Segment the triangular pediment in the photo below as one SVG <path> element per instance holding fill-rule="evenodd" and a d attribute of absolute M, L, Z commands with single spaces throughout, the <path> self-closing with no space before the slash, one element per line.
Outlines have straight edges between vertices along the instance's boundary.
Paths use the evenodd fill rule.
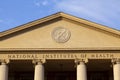
<path fill-rule="evenodd" d="M 98 24 L 92 22 L 79 18 L 72 16 L 68 14 L 62 13 L 60 12 L 35 21 L 19 26 L 10 30 L 5 31 L 0 33 L 0 50 L 9 49 L 48 49 L 96 49 L 94 48 L 101 49 L 105 48 L 108 49 L 120 49 L 120 31 L 115 30 Z"/>

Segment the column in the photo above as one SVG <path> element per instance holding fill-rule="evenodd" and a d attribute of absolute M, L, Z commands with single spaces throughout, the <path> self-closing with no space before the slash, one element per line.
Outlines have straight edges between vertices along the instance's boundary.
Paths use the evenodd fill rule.
<path fill-rule="evenodd" d="M 84 60 L 76 60 L 75 62 L 77 66 L 77 80 L 87 80 L 87 74 L 85 62 Z"/>
<path fill-rule="evenodd" d="M 1 60 L 0 63 L 1 61 L 0 70 L 0 80 L 8 80 L 8 69 L 7 62 L 5 60 Z"/>
<path fill-rule="evenodd" d="M 120 80 L 120 59 L 114 59 L 113 62 L 113 72 L 114 80 Z"/>
<path fill-rule="evenodd" d="M 35 63 L 35 67 L 34 76 L 34 80 L 44 80 L 44 68 L 43 63 L 45 63 L 45 61 L 41 60 L 34 60 L 33 62 Z"/>

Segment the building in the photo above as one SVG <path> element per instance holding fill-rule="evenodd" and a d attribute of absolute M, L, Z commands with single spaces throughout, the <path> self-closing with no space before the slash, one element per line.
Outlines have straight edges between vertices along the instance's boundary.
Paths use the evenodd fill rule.
<path fill-rule="evenodd" d="M 0 64 L 1 62 L 0 69 L 0 80 L 120 80 L 120 31 L 115 30 L 95 23 L 67 14 L 60 12 L 55 14 L 54 14 L 38 20 L 25 24 L 9 30 L 0 33 Z"/>

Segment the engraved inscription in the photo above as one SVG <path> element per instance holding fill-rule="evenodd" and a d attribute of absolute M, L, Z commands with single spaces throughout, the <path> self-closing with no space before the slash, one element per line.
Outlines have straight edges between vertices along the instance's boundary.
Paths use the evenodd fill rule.
<path fill-rule="evenodd" d="M 116 58 L 114 54 L 96 54 L 92 53 L 94 54 L 79 53 L 75 54 L 76 53 L 72 54 L 64 54 L 66 53 L 62 54 L 57 54 L 59 53 L 56 54 L 7 54 L 2 57 L 5 57 L 6 55 L 6 59 L 10 59 L 10 60 L 14 59 L 15 60 L 16 59 L 17 60 L 21 59 L 19 60 L 24 59 L 110 59 L 119 58 L 120 60 L 120 55 L 118 54 Z M 5 58 L 0 58 L 0 59 L 4 59 Z"/>

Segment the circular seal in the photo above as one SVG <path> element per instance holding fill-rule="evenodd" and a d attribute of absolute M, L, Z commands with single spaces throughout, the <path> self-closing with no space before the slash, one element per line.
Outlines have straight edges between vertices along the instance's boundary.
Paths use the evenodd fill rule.
<path fill-rule="evenodd" d="M 69 30 L 65 28 L 61 27 L 58 27 L 54 29 L 52 33 L 52 38 L 57 42 L 62 43 L 67 42 L 70 38 L 71 34 Z"/>

